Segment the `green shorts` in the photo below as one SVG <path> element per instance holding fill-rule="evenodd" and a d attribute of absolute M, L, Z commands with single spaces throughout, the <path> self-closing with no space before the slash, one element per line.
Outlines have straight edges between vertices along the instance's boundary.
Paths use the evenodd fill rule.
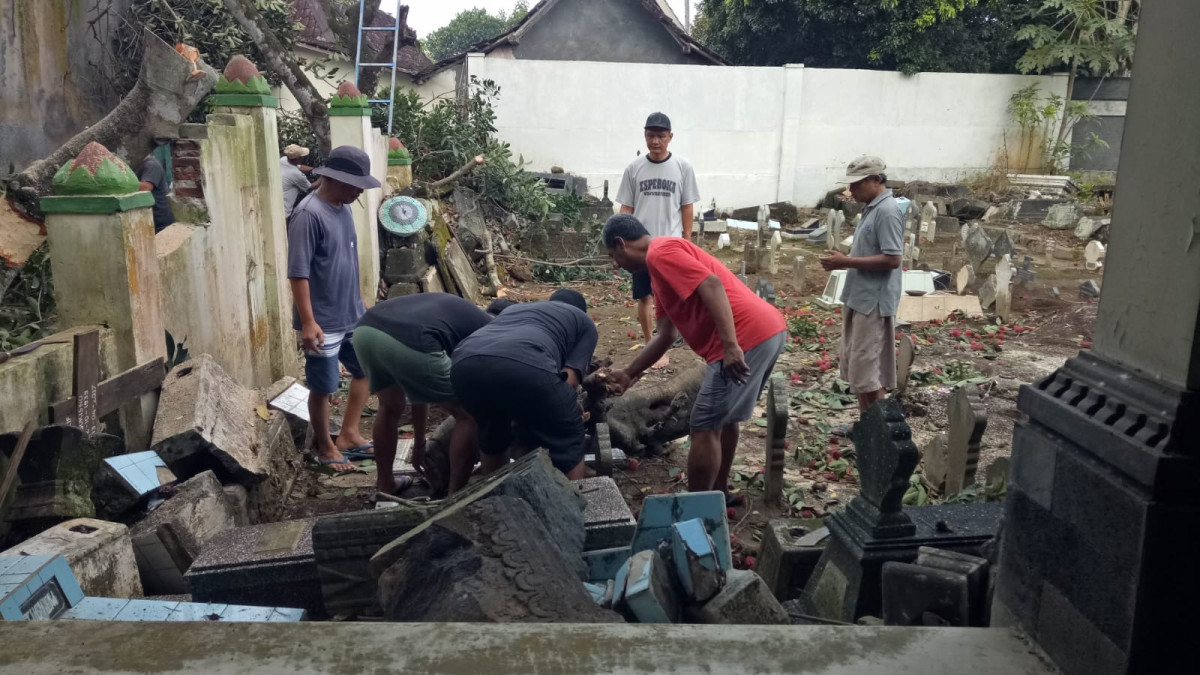
<path fill-rule="evenodd" d="M 354 333 L 354 347 L 360 364 L 367 377 L 371 393 L 376 393 L 390 386 L 397 385 L 403 389 L 410 404 L 423 404 L 444 402 L 455 398 L 450 378 L 451 360 L 443 351 L 425 353 L 411 348 L 380 330 L 364 326 L 356 329 Z"/>

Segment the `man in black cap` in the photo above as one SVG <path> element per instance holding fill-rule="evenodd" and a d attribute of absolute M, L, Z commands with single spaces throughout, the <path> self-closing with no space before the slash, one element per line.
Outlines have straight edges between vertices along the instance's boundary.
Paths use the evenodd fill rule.
<path fill-rule="evenodd" d="M 573 480 L 584 477 L 585 429 L 576 391 L 589 367 L 598 339 L 596 327 L 586 312 L 586 301 L 579 292 L 569 289 L 558 289 L 547 302 L 521 303 L 504 309 L 492 322 L 470 334 L 454 348 L 450 378 L 456 397 L 477 423 L 484 470 L 490 473 L 506 464 L 512 439 L 515 422 L 517 442 L 528 449 L 546 447 L 554 466 Z"/>
<path fill-rule="evenodd" d="M 299 331 L 305 358 L 305 372 L 310 394 L 308 405 L 318 460 L 336 470 L 354 469 L 348 460 L 374 458 L 373 445 L 362 436 L 358 426 L 368 395 L 368 383 L 353 349 L 352 332 L 365 310 L 360 288 L 356 229 L 349 204 L 355 202 L 365 189 L 380 188 L 380 183 L 370 175 L 370 159 L 363 150 L 349 146 L 341 146 L 333 149 L 323 165 L 313 171 L 321 178 L 320 185 L 295 207 L 288 224 L 288 275 L 295 304 L 294 328 Z M 339 389 L 339 361 L 352 376 L 347 405 L 341 430 L 335 443 L 329 432 L 329 397 Z"/>
<path fill-rule="evenodd" d="M 673 137 L 670 120 L 664 113 L 656 112 L 650 115 L 645 123 L 644 136 L 649 153 L 636 159 L 626 167 L 616 198 L 621 205 L 620 213 L 632 214 L 646 227 L 652 238 L 665 236 L 680 237 L 690 241 L 693 227 L 693 205 L 699 201 L 699 192 L 693 168 L 688 161 L 669 152 L 668 147 Z M 653 335 L 654 315 L 649 274 L 642 270 L 632 273 L 632 294 L 638 305 L 638 316 L 645 342 L 649 343 Z M 661 368 L 667 365 L 668 358 L 665 354 L 652 368 Z"/>

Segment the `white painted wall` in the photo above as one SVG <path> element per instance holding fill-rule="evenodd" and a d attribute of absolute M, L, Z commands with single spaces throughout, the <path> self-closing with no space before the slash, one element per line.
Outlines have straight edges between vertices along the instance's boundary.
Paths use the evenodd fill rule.
<path fill-rule="evenodd" d="M 1015 128 L 1007 111 L 1009 96 L 1018 89 L 1036 81 L 1046 93 L 1065 95 L 1065 77 L 956 74 L 925 74 L 907 77 L 895 72 L 811 69 L 796 65 L 770 68 L 492 59 L 473 53 L 467 58 L 469 75 L 494 80 L 502 88 L 496 111 L 498 135 L 539 172 L 556 165 L 588 179 L 590 191 L 598 196 L 606 178 L 613 198 L 623 169 L 644 147 L 641 129 L 648 114 L 659 109 L 671 117 L 676 134 L 671 149 L 695 165 L 704 208 L 712 202 L 733 207 L 775 201 L 815 204 L 854 156 L 866 153 L 879 155 L 890 165 L 889 176 L 901 180 L 953 180 L 989 169 L 1001 157 L 1006 130 L 1015 139 Z"/>

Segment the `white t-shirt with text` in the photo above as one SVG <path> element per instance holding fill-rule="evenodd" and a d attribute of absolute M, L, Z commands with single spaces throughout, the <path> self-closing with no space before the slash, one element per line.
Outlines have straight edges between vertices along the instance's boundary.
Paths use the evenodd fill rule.
<path fill-rule="evenodd" d="M 693 168 L 687 160 L 672 153 L 664 160 L 657 162 L 651 161 L 648 154 L 640 156 L 626 167 L 616 198 L 617 203 L 634 208 L 633 214 L 647 229 L 652 237 L 667 236 L 681 237 L 683 233 L 681 207 L 700 201 L 699 191 Z"/>

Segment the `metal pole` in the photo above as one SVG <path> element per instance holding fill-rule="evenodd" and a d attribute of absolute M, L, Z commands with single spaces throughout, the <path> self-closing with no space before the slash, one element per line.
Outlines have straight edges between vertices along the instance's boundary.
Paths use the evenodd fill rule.
<path fill-rule="evenodd" d="M 357 38 L 355 65 L 355 85 L 357 88 L 359 81 L 362 44 L 363 40 L 363 21 L 365 9 L 365 0 L 359 0 L 360 4 L 360 11 Z"/>
<path fill-rule="evenodd" d="M 401 26 L 403 13 L 398 3 L 396 15 L 396 23 L 393 40 L 393 53 L 391 69 L 391 82 L 388 93 L 388 124 L 387 128 L 389 137 L 391 136 L 393 127 L 394 105 L 397 61 Z"/>

